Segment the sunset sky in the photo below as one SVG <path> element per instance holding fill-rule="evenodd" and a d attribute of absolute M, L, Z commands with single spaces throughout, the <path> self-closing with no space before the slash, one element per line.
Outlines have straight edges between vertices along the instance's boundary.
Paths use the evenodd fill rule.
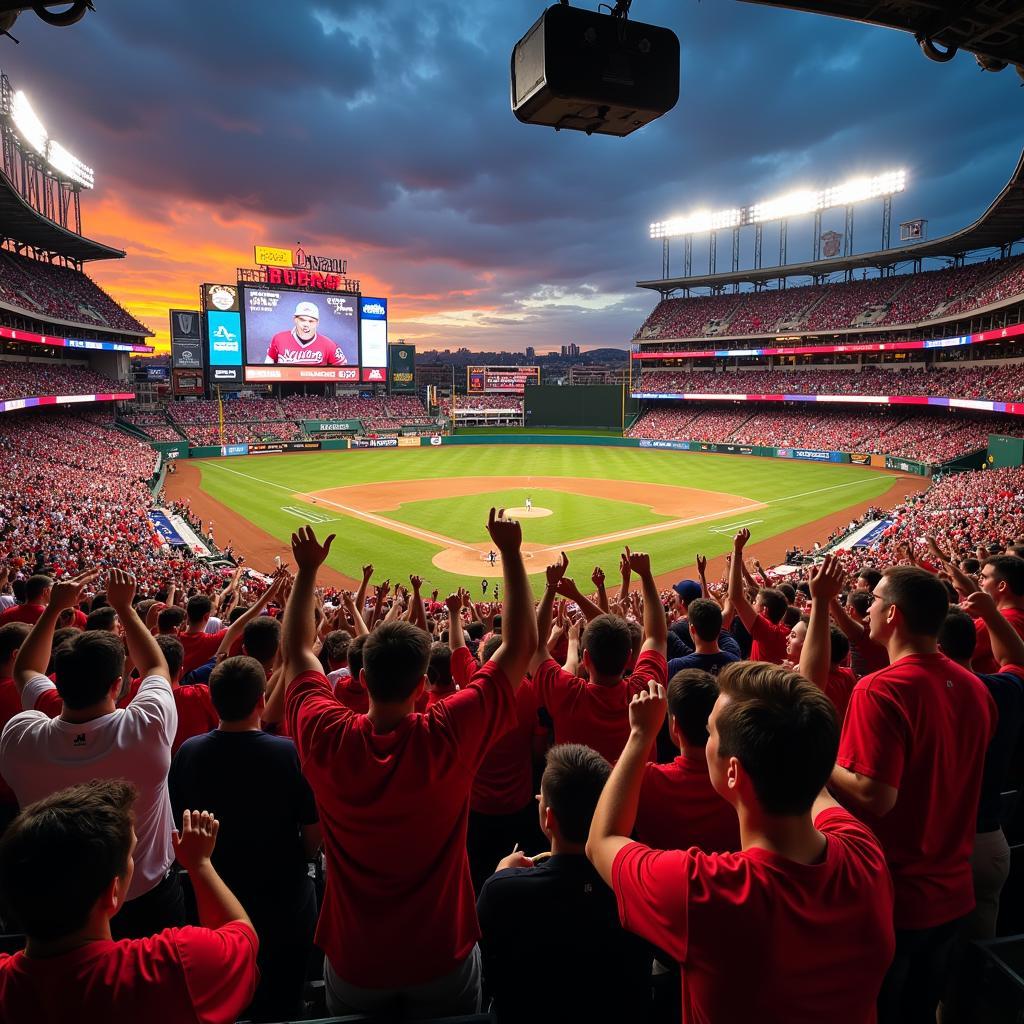
<path fill-rule="evenodd" d="M 249 265 L 256 242 L 346 258 L 366 293 L 390 298 L 390 333 L 425 348 L 548 349 L 573 341 L 585 347 L 626 344 L 657 298 L 634 283 L 660 274 L 661 246 L 648 238 L 648 223 L 700 207 L 745 205 L 799 187 L 823 187 L 860 173 L 906 166 L 911 184 L 894 204 L 894 223 L 925 216 L 933 238 L 977 217 L 1008 177 L 1021 148 L 1020 83 L 1013 71 L 983 75 L 968 54 L 942 66 L 924 60 L 910 36 L 823 18 L 754 7 L 732 0 L 636 0 L 632 17 L 672 28 L 682 40 L 681 100 L 671 113 L 624 141 L 519 125 L 508 108 L 510 49 L 543 10 L 542 5 L 507 2 L 245 2 L 230 0 L 96 0 L 97 11 L 70 29 L 49 28 L 25 13 L 13 29 L 22 45 L 0 40 L 0 66 L 29 97 L 50 133 L 96 171 L 97 189 L 82 200 L 86 234 L 127 250 L 126 260 L 92 266 L 88 271 L 166 344 L 168 307 L 195 307 L 200 281 L 232 280 L 235 267 Z M 877 249 L 881 210 L 865 206 L 857 218 L 857 249 Z M 789 227 L 790 258 L 810 254 L 810 222 Z M 777 258 L 777 239 L 768 231 L 764 262 Z M 718 268 L 728 261 L 728 237 L 722 236 Z"/>

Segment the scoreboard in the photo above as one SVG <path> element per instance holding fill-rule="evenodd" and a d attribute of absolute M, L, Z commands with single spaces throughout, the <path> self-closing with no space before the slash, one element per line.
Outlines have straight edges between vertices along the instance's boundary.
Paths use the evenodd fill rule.
<path fill-rule="evenodd" d="M 536 366 L 476 366 L 467 368 L 467 394 L 515 394 L 520 395 L 524 393 L 526 384 L 536 385 L 540 383 L 540 368 Z"/>

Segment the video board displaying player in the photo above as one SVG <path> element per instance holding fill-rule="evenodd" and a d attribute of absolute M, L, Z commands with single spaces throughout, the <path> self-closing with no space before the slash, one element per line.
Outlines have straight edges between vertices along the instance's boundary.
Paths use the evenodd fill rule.
<path fill-rule="evenodd" d="M 358 366 L 358 322 L 356 296 L 286 291 L 254 286 L 244 290 L 244 305 L 247 365 L 271 364 L 302 367 Z"/>

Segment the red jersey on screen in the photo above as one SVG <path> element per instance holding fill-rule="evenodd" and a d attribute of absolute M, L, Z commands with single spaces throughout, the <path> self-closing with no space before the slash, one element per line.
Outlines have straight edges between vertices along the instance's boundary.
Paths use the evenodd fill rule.
<path fill-rule="evenodd" d="M 635 842 L 621 848 L 613 863 L 613 885 L 623 926 L 651 942 L 681 964 L 683 1024 L 718 1024 L 759 1021 L 763 1024 L 866 1024 L 875 1020 L 875 1000 L 894 951 L 892 885 L 878 841 L 865 826 L 841 809 L 831 808 L 818 814 L 814 826 L 828 838 L 824 856 L 817 864 L 801 864 L 759 847 L 736 853 L 706 854 L 696 849 L 659 852 Z"/>
<path fill-rule="evenodd" d="M 216 930 L 188 927 L 167 929 L 143 940 L 97 940 L 63 954 L 34 960 L 20 952 L 11 957 L 0 953 L 0 1010 L 5 1021 L 102 1021 L 106 1024 L 177 1024 L 186 1020 L 195 1024 L 232 1024 L 250 1002 L 259 979 L 256 964 L 257 936 L 250 926 L 236 920 Z"/>
<path fill-rule="evenodd" d="M 279 332 L 274 335 L 268 348 L 267 361 L 272 363 L 317 366 L 328 366 L 345 365 L 348 361 L 341 349 L 336 343 L 324 335 L 318 334 L 308 342 L 301 341 L 293 330 Z"/>
<path fill-rule="evenodd" d="M 899 791 L 894 807 L 882 818 L 859 812 L 881 841 L 893 879 L 895 891 L 894 923 L 898 929 L 926 929 L 968 914 L 975 904 L 970 857 L 972 851 L 986 749 L 995 731 L 997 713 L 994 699 L 976 676 L 938 653 L 905 656 L 886 668 L 861 679 L 852 692 L 843 727 L 837 760 L 839 766 L 889 785 Z"/>

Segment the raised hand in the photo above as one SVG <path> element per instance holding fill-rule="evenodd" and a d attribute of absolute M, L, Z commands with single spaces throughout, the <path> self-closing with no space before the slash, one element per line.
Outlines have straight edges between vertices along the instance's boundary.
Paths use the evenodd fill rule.
<path fill-rule="evenodd" d="M 596 566 L 592 574 L 591 579 L 592 582 L 596 588 L 601 589 L 605 583 L 605 574 L 603 570 L 600 566 Z"/>
<path fill-rule="evenodd" d="M 998 611 L 993 598 L 986 591 L 978 590 L 967 595 L 961 605 L 972 617 L 985 619 Z"/>
<path fill-rule="evenodd" d="M 372 576 L 374 571 L 374 567 L 372 563 L 362 566 L 362 572 L 364 579 L 368 581 Z"/>
<path fill-rule="evenodd" d="M 569 565 L 569 560 L 565 552 L 562 552 L 560 561 L 546 567 L 546 579 L 548 587 L 557 587 L 559 583 L 564 577 Z"/>
<path fill-rule="evenodd" d="M 648 740 L 653 740 L 658 733 L 665 718 L 667 710 L 666 688 L 651 679 L 646 690 L 642 690 L 634 695 L 629 706 L 629 720 L 632 732 Z"/>
<path fill-rule="evenodd" d="M 703 580 L 705 577 L 707 566 L 707 557 L 699 554 L 696 557 L 696 566 L 699 578 Z"/>
<path fill-rule="evenodd" d="M 827 555 L 820 566 L 812 566 L 809 577 L 808 584 L 812 600 L 826 603 L 836 599 L 843 588 L 845 573 L 839 556 Z"/>
<path fill-rule="evenodd" d="M 172 841 L 176 859 L 186 870 L 193 871 L 210 861 L 219 829 L 219 821 L 208 811 L 190 811 L 186 809 L 183 814 L 181 831 L 172 833 Z"/>
<path fill-rule="evenodd" d="M 578 592 L 574 579 L 564 576 L 558 579 L 555 589 L 557 594 L 569 598 L 575 598 Z"/>
<path fill-rule="evenodd" d="M 463 602 L 462 591 L 451 594 L 446 598 L 444 603 L 448 611 L 450 619 L 460 615 Z"/>
<path fill-rule="evenodd" d="M 631 575 L 631 571 L 627 555 L 624 552 L 620 557 L 619 566 L 620 574 L 623 580 L 627 581 Z"/>
<path fill-rule="evenodd" d="M 409 577 L 411 586 L 412 585 L 414 592 L 418 593 L 423 583 L 423 578 L 414 574 Z"/>
<path fill-rule="evenodd" d="M 315 571 L 326 559 L 336 535 L 331 533 L 321 546 L 311 526 L 302 526 L 297 532 L 292 534 L 291 541 L 293 557 L 299 569 L 303 569 Z"/>
<path fill-rule="evenodd" d="M 628 546 L 624 550 L 624 555 L 627 560 L 631 570 L 641 576 L 647 576 L 651 574 L 651 567 L 649 554 L 641 552 L 631 552 Z"/>
<path fill-rule="evenodd" d="M 737 554 L 741 553 L 749 540 L 751 535 L 749 529 L 743 528 L 736 533 L 733 543 L 734 550 Z"/>
<path fill-rule="evenodd" d="M 493 506 L 490 510 L 487 525 L 488 534 L 495 546 L 502 554 L 519 552 L 522 542 L 522 530 L 518 521 L 504 518 L 504 508 L 496 510 Z"/>
<path fill-rule="evenodd" d="M 76 608 L 81 600 L 83 594 L 90 583 L 97 579 L 100 574 L 100 569 L 92 569 L 74 577 L 55 583 L 52 587 L 48 606 L 59 611 Z M 113 602 L 108 596 L 108 600 L 113 606 Z"/>

